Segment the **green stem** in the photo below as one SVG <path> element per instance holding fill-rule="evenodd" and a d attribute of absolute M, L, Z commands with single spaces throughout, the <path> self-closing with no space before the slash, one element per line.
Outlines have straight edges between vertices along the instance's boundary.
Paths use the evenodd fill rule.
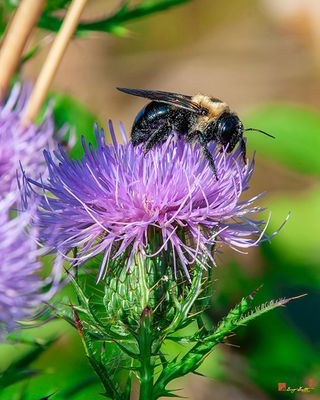
<path fill-rule="evenodd" d="M 194 346 L 181 360 L 175 362 L 171 362 L 164 368 L 157 381 L 154 387 L 153 395 L 149 399 L 155 400 L 159 398 L 168 394 L 166 387 L 169 382 L 176 378 L 181 377 L 195 370 L 199 367 L 203 360 L 212 349 L 217 344 L 223 340 L 224 336 L 223 334 L 218 336 L 208 343 L 199 343 Z"/>
<path fill-rule="evenodd" d="M 137 261 L 139 273 L 139 280 L 141 291 L 141 301 L 142 309 L 143 309 L 148 306 L 149 296 L 149 289 L 147 284 L 146 269 L 144 263 L 144 259 L 141 253 L 140 252 L 137 256 L 138 260 Z"/>
<path fill-rule="evenodd" d="M 138 342 L 140 354 L 140 366 L 139 370 L 140 380 L 140 395 L 139 400 L 144 400 L 152 398 L 153 387 L 154 363 L 154 357 L 152 353 L 152 347 L 154 339 L 152 333 L 151 312 L 147 306 L 143 312 L 141 318 L 141 322 L 139 334 L 138 338 Z"/>

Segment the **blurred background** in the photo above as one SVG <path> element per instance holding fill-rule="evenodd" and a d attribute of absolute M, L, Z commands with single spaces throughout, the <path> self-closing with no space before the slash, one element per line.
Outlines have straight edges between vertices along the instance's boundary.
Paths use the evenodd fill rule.
<path fill-rule="evenodd" d="M 320 304 L 319 232 L 320 212 L 320 24 L 320 2 L 316 0 L 230 0 L 226 2 L 211 0 L 195 0 L 175 8 L 126 25 L 132 34 L 126 38 L 114 37 L 103 33 L 75 39 L 70 45 L 57 74 L 51 90 L 77 98 L 80 103 L 75 112 L 68 108 L 68 100 L 57 97 L 59 106 L 55 112 L 58 123 L 71 118 L 81 134 L 92 137 L 92 120 L 97 118 L 104 127 L 109 117 L 115 122 L 122 120 L 128 132 L 136 114 L 146 102 L 116 91 L 116 86 L 166 90 L 190 95 L 200 92 L 224 99 L 248 126 L 262 129 L 276 136 L 276 141 L 254 132 L 248 134 L 248 153 L 250 157 L 256 150 L 256 168 L 247 197 L 265 191 L 266 195 L 258 203 L 272 211 L 269 233 L 277 229 L 291 211 L 290 218 L 281 231 L 272 241 L 257 249 L 250 249 L 248 255 L 224 252 L 215 272 L 213 307 L 208 316 L 217 322 L 242 297 L 263 284 L 257 298 L 257 304 L 278 297 L 288 297 L 308 293 L 305 297 L 258 319 L 216 348 L 199 371 L 212 379 L 194 375 L 177 382 L 178 394 L 190 400 L 223 399 L 249 400 L 254 399 L 320 399 L 320 324 L 319 320 Z M 40 329 L 39 334 L 44 336 L 51 332 L 59 332 L 61 338 L 37 362 L 37 367 L 44 369 L 44 374 L 22 384 L 28 394 L 26 399 L 39 399 L 45 387 L 47 394 L 58 391 L 62 384 L 88 379 L 92 384 L 73 399 L 93 399 L 100 389 L 86 361 L 78 335 L 62 320 Z M 92 19 L 112 12 L 119 1 L 91 0 L 83 19 Z M 24 68 L 23 77 L 35 80 L 49 48 L 45 46 Z M 20 351 L 20 347 L 1 346 L 2 360 L 8 360 Z M 278 391 L 278 383 L 284 383 L 293 388 L 310 387 L 310 393 Z M 15 386 L 6 391 L 3 398 L 19 400 Z M 49 35 L 39 30 L 34 38 L 34 42 Z"/>

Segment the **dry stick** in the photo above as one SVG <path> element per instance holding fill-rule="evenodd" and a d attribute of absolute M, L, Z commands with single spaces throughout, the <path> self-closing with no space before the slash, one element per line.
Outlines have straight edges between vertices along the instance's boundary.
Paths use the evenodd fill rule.
<path fill-rule="evenodd" d="M 68 44 L 71 39 L 79 21 L 82 12 L 88 0 L 73 0 L 63 22 L 60 30 L 57 35 L 43 66 L 31 95 L 21 122 L 23 127 L 34 121 L 45 99 L 48 90 L 67 47 Z"/>
<path fill-rule="evenodd" d="M 8 90 L 12 76 L 13 76 L 20 61 L 23 50 L 32 31 L 38 20 L 45 5 L 45 0 L 22 0 L 20 4 L 7 27 L 0 52 L 0 100 L 3 100 Z"/>

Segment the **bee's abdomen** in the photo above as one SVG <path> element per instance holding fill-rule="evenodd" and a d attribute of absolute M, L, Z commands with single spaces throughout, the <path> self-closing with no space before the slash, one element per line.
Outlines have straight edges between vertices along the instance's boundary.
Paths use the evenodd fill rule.
<path fill-rule="evenodd" d="M 168 120 L 172 106 L 167 104 L 153 101 L 146 105 L 137 115 L 132 126 L 131 139 L 134 146 L 146 142 L 150 136 L 152 132 L 160 127 Z"/>
<path fill-rule="evenodd" d="M 167 104 L 156 102 L 151 102 L 145 106 L 138 114 L 135 119 L 133 124 L 133 128 L 137 127 L 142 128 L 140 127 L 145 127 L 147 125 L 151 125 L 158 120 L 163 118 L 166 117 L 172 106 L 171 106 Z"/>

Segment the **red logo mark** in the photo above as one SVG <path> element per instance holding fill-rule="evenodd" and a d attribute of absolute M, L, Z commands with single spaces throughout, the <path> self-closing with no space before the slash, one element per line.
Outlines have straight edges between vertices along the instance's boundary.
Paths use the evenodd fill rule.
<path fill-rule="evenodd" d="M 278 383 L 278 391 L 286 391 L 286 384 L 285 382 L 282 382 Z"/>

